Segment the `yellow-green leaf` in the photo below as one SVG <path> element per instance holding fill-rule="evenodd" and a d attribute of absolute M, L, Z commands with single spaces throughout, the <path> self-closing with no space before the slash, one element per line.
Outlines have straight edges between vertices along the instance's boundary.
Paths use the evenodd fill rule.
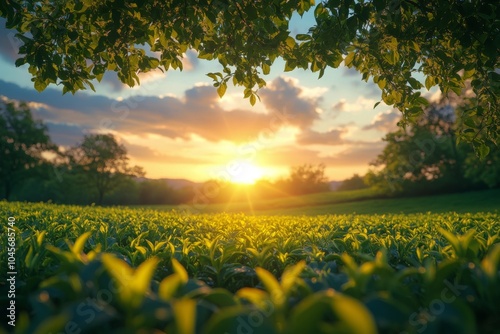
<path fill-rule="evenodd" d="M 175 273 L 179 275 L 179 279 L 180 278 L 182 283 L 187 283 L 189 278 L 188 275 L 188 274 L 184 267 L 174 258 L 172 260 L 172 266 Z"/>
<path fill-rule="evenodd" d="M 182 284 L 182 280 L 178 274 L 174 274 L 167 277 L 162 280 L 159 286 L 158 294 L 160 298 L 166 301 L 168 301 L 173 298 L 175 294 L 179 288 Z"/>
<path fill-rule="evenodd" d="M 153 257 L 148 259 L 141 264 L 134 272 L 133 279 L 132 288 L 138 297 L 143 297 L 146 291 L 149 287 L 155 270 L 159 262 L 159 260 Z"/>
<path fill-rule="evenodd" d="M 276 278 L 268 271 L 262 268 L 258 267 L 254 270 L 256 270 L 257 275 L 270 295 L 272 300 L 277 304 L 280 305 L 284 302 L 284 297 L 282 288 Z"/>
<path fill-rule="evenodd" d="M 224 82 L 222 82 L 217 89 L 217 92 L 220 98 L 222 98 L 223 97 L 225 93 L 227 88 L 227 84 Z"/>
<path fill-rule="evenodd" d="M 80 255 L 83 251 L 84 246 L 87 240 L 90 237 L 91 233 L 89 232 L 85 232 L 87 233 L 82 234 L 75 242 L 71 249 L 72 252 L 77 255 Z"/>
<path fill-rule="evenodd" d="M 305 261 L 301 260 L 296 264 L 287 268 L 283 273 L 281 280 L 281 285 L 283 290 L 285 294 L 294 286 L 300 274 L 304 269 L 306 265 Z"/>
<path fill-rule="evenodd" d="M 352 62 L 354 58 L 355 54 L 354 52 L 350 52 L 345 58 L 344 60 L 344 64 L 348 67 L 351 67 Z"/>
<path fill-rule="evenodd" d="M 173 304 L 173 308 L 176 325 L 177 329 L 177 333 L 182 334 L 195 334 L 196 314 L 196 301 L 189 299 L 182 299 L 177 301 Z"/>

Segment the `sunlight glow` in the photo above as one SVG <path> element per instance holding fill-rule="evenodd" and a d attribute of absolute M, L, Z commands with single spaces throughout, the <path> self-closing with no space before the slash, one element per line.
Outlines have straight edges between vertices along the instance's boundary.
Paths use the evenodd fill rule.
<path fill-rule="evenodd" d="M 262 169 L 247 161 L 242 160 L 237 162 L 236 166 L 230 175 L 231 175 L 231 182 L 241 184 L 254 184 L 258 180 L 262 178 L 264 173 Z"/>

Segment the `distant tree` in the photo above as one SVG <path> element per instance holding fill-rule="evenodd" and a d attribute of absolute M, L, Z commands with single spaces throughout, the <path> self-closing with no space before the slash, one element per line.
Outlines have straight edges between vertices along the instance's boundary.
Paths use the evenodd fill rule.
<path fill-rule="evenodd" d="M 9 199 L 15 186 L 22 184 L 26 180 L 34 176 L 44 168 L 48 168 L 48 161 L 42 157 L 42 153 L 51 151 L 54 152 L 58 149 L 51 141 L 45 125 L 40 121 L 34 120 L 30 111 L 27 105 L 23 103 L 17 106 L 12 102 L 0 102 L 0 185 L 3 189 L 3 197 Z"/>
<path fill-rule="evenodd" d="M 343 181 L 337 190 L 340 191 L 352 190 L 363 189 L 368 187 L 369 186 L 365 183 L 364 178 L 357 174 L 354 174 L 352 177 L 347 179 Z"/>
<path fill-rule="evenodd" d="M 386 147 L 372 164 L 381 170 L 373 170 L 368 173 L 365 179 L 369 185 L 374 186 L 386 192 L 393 193 L 426 193 L 440 191 L 449 191 L 466 187 L 467 183 L 464 177 L 464 161 L 471 149 L 463 145 L 457 146 L 455 138 L 455 131 L 456 117 L 454 108 L 443 100 L 442 102 L 434 103 L 427 107 L 424 114 L 418 116 L 413 124 L 405 129 L 399 129 L 386 135 L 384 139 L 387 143 Z"/>
<path fill-rule="evenodd" d="M 136 205 L 141 204 L 139 199 L 140 183 L 136 178 L 131 177 L 126 179 L 115 188 L 109 192 L 103 200 L 103 205 Z"/>
<path fill-rule="evenodd" d="M 140 183 L 139 188 L 139 200 L 140 204 L 156 205 L 157 204 L 172 204 L 176 201 L 175 196 L 175 190 L 168 186 L 168 184 L 163 180 L 147 180 Z"/>
<path fill-rule="evenodd" d="M 464 163 L 465 167 L 465 177 L 476 183 L 483 183 L 491 188 L 500 187 L 500 147 L 489 144 L 488 148 L 490 151 L 485 159 L 478 160 L 476 155 L 471 152 L 470 151 Z"/>
<path fill-rule="evenodd" d="M 365 81 L 372 79 L 381 90 L 381 98 L 386 104 L 398 108 L 408 120 L 411 115 L 421 113 L 426 101 L 421 95 L 420 89 L 436 86 L 444 93 L 459 92 L 469 78 L 478 102 L 466 113 L 475 133 L 485 132 L 485 139 L 496 140 L 500 135 L 496 126 L 499 122 L 498 91 L 500 84 L 499 42 L 500 28 L 498 0 L 437 1 L 409 0 L 327 0 L 315 2 L 311 0 L 227 1 L 218 0 L 204 1 L 30 1 L 10 0 L 0 2 L 0 16 L 5 17 L 7 28 L 16 30 L 21 43 L 17 66 L 27 64 L 36 89 L 43 90 L 50 84 L 61 85 L 63 92 L 74 92 L 87 86 L 93 89 L 93 79 L 101 80 L 106 71 L 115 71 L 121 81 L 131 86 L 139 83 L 138 73 L 158 69 L 165 70 L 182 68 L 181 59 L 189 49 L 197 51 L 198 58 L 218 61 L 222 71 L 209 74 L 222 97 L 229 82 L 244 86 L 244 96 L 255 104 L 257 89 L 266 85 L 263 79 L 277 58 L 284 59 L 285 71 L 301 68 L 324 75 L 326 67 L 337 68 L 343 63 L 359 72 Z M 290 21 L 295 13 L 301 15 L 313 9 L 314 20 L 306 33 L 291 34 Z M 484 141 L 476 143 L 483 148 L 479 153 L 486 153 Z M 462 137 L 474 142 L 478 137 Z"/>
<path fill-rule="evenodd" d="M 290 194 L 298 195 L 305 194 L 328 191 L 329 189 L 328 179 L 325 175 L 325 164 L 320 164 L 316 166 L 311 164 L 304 164 L 299 166 L 295 166 L 291 168 L 289 176 L 285 180 L 277 181 L 275 184 L 278 189 L 282 189 Z"/>
<path fill-rule="evenodd" d="M 97 203 L 102 204 L 105 195 L 129 178 L 135 176 L 143 176 L 144 172 L 142 168 L 137 166 L 129 167 L 126 148 L 117 142 L 113 135 L 107 134 L 93 134 L 91 135 L 86 135 L 81 143 L 68 151 L 68 155 L 72 171 L 79 175 L 86 183 L 94 188 L 97 192 Z"/>

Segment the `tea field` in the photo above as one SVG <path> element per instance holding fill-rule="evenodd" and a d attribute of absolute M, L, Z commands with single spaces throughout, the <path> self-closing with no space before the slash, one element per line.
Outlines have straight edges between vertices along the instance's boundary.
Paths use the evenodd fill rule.
<path fill-rule="evenodd" d="M 3 230 L 0 254 L 3 263 L 0 284 L 0 302 L 4 314 L 0 331 L 20 333 L 169 333 L 189 334 L 260 333 L 498 333 L 500 328 L 500 213 L 432 213 L 421 214 L 289 216 L 253 216 L 241 214 L 191 214 L 141 209 L 86 207 L 0 202 L 0 210 Z"/>

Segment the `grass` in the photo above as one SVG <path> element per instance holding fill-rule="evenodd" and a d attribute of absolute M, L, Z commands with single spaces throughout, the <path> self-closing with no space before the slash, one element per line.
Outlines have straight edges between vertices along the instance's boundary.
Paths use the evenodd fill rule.
<path fill-rule="evenodd" d="M 327 205 L 372 199 L 380 196 L 380 193 L 372 189 L 362 189 L 349 191 L 321 193 L 298 196 L 286 196 L 277 198 L 260 200 L 250 199 L 244 202 L 216 203 L 202 203 L 198 205 L 193 205 L 189 203 L 180 206 L 170 205 L 160 205 L 140 206 L 141 208 L 154 209 L 163 211 L 178 210 L 178 209 L 191 211 L 199 213 L 217 213 L 222 212 L 253 213 L 279 209 L 284 211 L 300 209 L 308 211 L 310 208 Z"/>
<path fill-rule="evenodd" d="M 313 215 L 336 214 L 398 214 L 427 213 L 425 212 L 438 213 L 452 212 L 461 213 L 494 212 L 500 212 L 500 189 L 489 190 L 450 194 L 407 198 L 373 199 L 343 203 L 335 203 L 324 205 L 313 206 L 306 208 L 299 208 L 277 209 L 259 212 L 260 214 L 275 215 L 279 214 L 294 215 Z"/>
<path fill-rule="evenodd" d="M 336 214 L 383 214 L 400 213 L 404 214 L 433 212 L 434 213 L 453 212 L 462 213 L 491 212 L 500 211 L 500 189 L 496 189 L 429 196 L 397 198 L 377 198 L 381 195 L 372 189 L 363 189 L 350 191 L 333 192 L 299 196 L 293 196 L 274 199 L 223 204 L 209 204 L 194 206 L 187 205 L 177 206 L 149 206 L 148 208 L 159 210 L 186 210 L 201 213 L 232 212 L 262 215 L 313 215 Z"/>

